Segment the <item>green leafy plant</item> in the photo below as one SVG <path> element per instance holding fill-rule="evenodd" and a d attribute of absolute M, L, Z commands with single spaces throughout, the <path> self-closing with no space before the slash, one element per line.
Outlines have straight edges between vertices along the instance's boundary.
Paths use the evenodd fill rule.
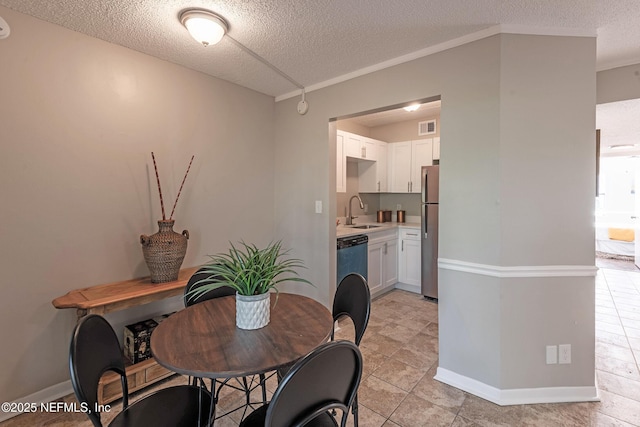
<path fill-rule="evenodd" d="M 228 253 L 222 253 L 214 255 L 209 255 L 211 262 L 205 265 L 199 272 L 210 276 L 195 283 L 196 288 L 187 293 L 189 299 L 193 300 L 212 290 L 225 286 L 233 288 L 238 294 L 247 296 L 264 294 L 272 290 L 278 292 L 277 285 L 286 281 L 304 282 L 313 286 L 308 280 L 299 277 L 296 268 L 306 268 L 300 259 L 290 258 L 284 258 L 289 254 L 289 250 L 283 250 L 281 241 L 269 244 L 266 248 L 260 249 L 255 245 L 242 242 L 240 248 L 232 244 Z"/>

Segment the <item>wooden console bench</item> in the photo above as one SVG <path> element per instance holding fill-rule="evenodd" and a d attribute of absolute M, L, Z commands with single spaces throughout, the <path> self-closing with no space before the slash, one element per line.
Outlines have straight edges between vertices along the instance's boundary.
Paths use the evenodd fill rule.
<path fill-rule="evenodd" d="M 73 290 L 64 295 L 57 298 L 52 301 L 53 306 L 58 309 L 76 308 L 78 319 L 90 314 L 97 314 L 101 315 L 161 300 L 175 296 L 182 295 L 189 278 L 196 272 L 199 266 L 180 270 L 178 280 L 169 282 L 155 284 L 147 277 L 100 285 L 86 288 Z M 126 370 L 129 388 L 129 392 L 134 392 L 169 376 L 174 373 L 160 366 L 152 359 L 148 359 L 139 363 L 127 366 Z M 111 372 L 104 375 L 100 381 L 98 392 L 98 401 L 102 404 L 111 402 L 122 397 L 119 375 Z"/>

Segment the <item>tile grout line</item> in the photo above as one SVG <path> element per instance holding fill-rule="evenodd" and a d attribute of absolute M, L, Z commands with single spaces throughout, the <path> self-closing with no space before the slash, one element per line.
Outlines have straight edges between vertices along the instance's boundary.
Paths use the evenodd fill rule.
<path fill-rule="evenodd" d="M 620 312 L 618 309 L 618 305 L 614 298 L 613 302 L 616 312 L 620 318 L 620 322 L 622 325 L 622 329 L 624 332 L 624 336 L 627 341 L 627 345 L 628 345 L 636 365 L 636 368 L 640 374 L 640 364 L 636 355 L 636 353 L 631 345 L 631 341 L 629 341 L 629 336 L 627 333 L 627 328 L 623 322 L 620 316 Z M 626 273 L 627 279 L 632 283 L 634 288 L 640 297 L 640 293 L 637 288 L 635 284 L 631 278 L 628 273 Z M 609 283 L 607 280 L 607 287 L 609 287 Z"/>
<path fill-rule="evenodd" d="M 611 292 L 611 288 L 609 284 L 609 280 L 605 272 L 603 275 L 606 285 L 614 305 L 615 310 L 617 315 L 620 320 L 620 323 L 623 329 L 624 334 L 626 342 L 627 342 L 628 348 L 632 355 L 637 372 L 640 372 L 640 365 L 635 353 L 632 348 L 627 332 L 627 328 L 622 320 L 618 306 L 616 300 Z M 628 273 L 624 273 L 625 279 L 633 283 L 633 281 Z M 634 289 L 637 291 L 635 284 L 634 285 Z"/>

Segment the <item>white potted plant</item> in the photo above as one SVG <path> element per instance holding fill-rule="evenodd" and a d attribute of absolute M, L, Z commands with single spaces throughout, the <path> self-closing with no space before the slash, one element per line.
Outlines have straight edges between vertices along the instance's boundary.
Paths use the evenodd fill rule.
<path fill-rule="evenodd" d="M 278 292 L 278 284 L 287 281 L 301 282 L 313 285 L 307 280 L 299 277 L 296 268 L 304 268 L 303 261 L 293 258 L 285 258 L 289 251 L 282 249 L 281 241 L 269 244 L 266 248 L 260 249 L 255 245 L 241 242 L 241 247 L 236 247 L 232 243 L 228 253 L 222 253 L 210 256 L 211 262 L 203 266 L 199 273 L 209 274 L 208 277 L 199 281 L 193 285 L 201 285 L 189 292 L 188 298 L 197 299 L 202 295 L 212 290 L 225 286 L 233 288 L 236 292 L 236 324 L 239 329 L 258 329 L 268 325 L 270 318 L 270 291 Z"/>

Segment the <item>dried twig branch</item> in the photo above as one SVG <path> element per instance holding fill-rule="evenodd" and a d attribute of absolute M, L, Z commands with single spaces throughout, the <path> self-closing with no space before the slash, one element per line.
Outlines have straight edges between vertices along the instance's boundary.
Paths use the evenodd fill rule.
<path fill-rule="evenodd" d="M 185 182 L 192 163 L 195 156 L 193 154 L 189 164 L 186 172 L 182 182 L 178 193 L 169 219 L 171 220 L 175 211 L 176 206 L 182 190 L 183 186 Z"/>
<path fill-rule="evenodd" d="M 166 217 L 164 207 L 163 197 L 162 193 L 161 188 L 157 166 L 154 154 L 152 151 L 152 156 L 157 182 L 158 187 L 162 213 L 162 219 L 166 221 Z"/>

